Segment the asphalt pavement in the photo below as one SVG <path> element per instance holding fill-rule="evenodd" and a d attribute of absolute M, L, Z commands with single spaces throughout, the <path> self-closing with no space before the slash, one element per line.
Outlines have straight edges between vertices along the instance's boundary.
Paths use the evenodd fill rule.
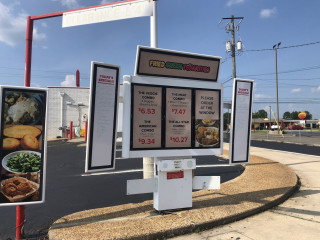
<path fill-rule="evenodd" d="M 28 239 L 39 239 L 47 235 L 48 229 L 54 221 L 64 216 L 72 213 L 89 209 L 132 203 L 137 203 L 153 199 L 153 194 L 126 195 L 126 181 L 132 179 L 143 179 L 142 158 L 130 159 L 122 159 L 120 148 L 117 152 L 116 169 L 104 174 L 84 174 L 86 145 L 82 138 L 70 141 L 52 141 L 48 142 L 47 175 L 45 204 L 32 205 L 26 206 L 26 221 L 24 229 L 25 234 Z M 225 182 L 238 176 L 243 172 L 244 168 L 241 166 L 220 166 L 227 163 L 227 160 L 212 156 L 202 156 L 197 158 L 198 167 L 194 174 L 198 176 L 221 176 L 221 181 Z M 0 207 L 0 215 L 6 218 L 0 217 L 0 239 L 15 239 L 15 215 L 16 213 L 14 205 L 9 207 Z"/>

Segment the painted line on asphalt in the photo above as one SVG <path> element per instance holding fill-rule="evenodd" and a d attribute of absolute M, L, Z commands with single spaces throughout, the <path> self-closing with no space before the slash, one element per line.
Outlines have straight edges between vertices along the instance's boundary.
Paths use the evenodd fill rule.
<path fill-rule="evenodd" d="M 87 174 L 83 174 L 80 176 L 92 176 L 105 175 L 120 174 L 127 173 L 140 172 L 144 170 L 142 169 L 134 169 L 132 170 L 125 170 L 121 171 L 107 172 L 93 173 Z"/>
<path fill-rule="evenodd" d="M 104 175 L 121 174 L 128 173 L 141 172 L 144 170 L 142 169 L 135 169 L 131 170 L 125 170 L 121 171 L 105 172 L 93 173 L 83 174 L 80 176 L 95 176 Z M 232 166 L 234 165 L 224 164 L 209 164 L 207 165 L 197 165 L 197 168 L 203 168 L 220 167 L 225 167 Z"/>

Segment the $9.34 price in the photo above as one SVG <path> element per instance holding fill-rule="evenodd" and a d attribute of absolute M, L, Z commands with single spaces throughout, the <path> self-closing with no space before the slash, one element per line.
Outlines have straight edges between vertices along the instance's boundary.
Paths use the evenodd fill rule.
<path fill-rule="evenodd" d="M 144 139 L 139 138 L 138 141 L 139 143 L 144 144 L 155 144 L 155 139 L 150 138 Z"/>

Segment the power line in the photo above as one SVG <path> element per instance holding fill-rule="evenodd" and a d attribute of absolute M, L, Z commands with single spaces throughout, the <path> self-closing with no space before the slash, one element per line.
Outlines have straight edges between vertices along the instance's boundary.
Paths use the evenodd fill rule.
<path fill-rule="evenodd" d="M 305 71 L 311 70 L 318 69 L 320 68 L 320 65 L 316 66 L 301 68 L 297 69 L 289 70 L 278 72 L 278 74 L 290 73 L 294 72 Z M 271 73 L 266 73 L 258 74 L 242 75 L 239 76 L 243 77 L 248 77 L 257 76 L 272 75 L 276 73 L 273 72 Z"/>
<path fill-rule="evenodd" d="M 318 41 L 316 42 L 305 43 L 303 44 L 293 45 L 285 47 L 280 47 L 277 49 L 284 49 L 293 48 L 307 46 L 311 45 L 320 44 L 320 41 Z M 270 51 L 275 50 L 272 48 L 264 48 L 266 49 L 261 49 L 247 50 L 243 50 L 243 52 L 255 52 Z"/>

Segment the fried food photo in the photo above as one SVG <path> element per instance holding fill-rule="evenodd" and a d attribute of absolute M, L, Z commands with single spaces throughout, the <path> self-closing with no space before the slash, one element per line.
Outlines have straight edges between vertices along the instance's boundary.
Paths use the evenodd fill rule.
<path fill-rule="evenodd" d="M 20 143 L 20 141 L 18 139 L 14 138 L 4 138 L 3 141 L 3 150 L 15 150 L 19 147 Z"/>
<path fill-rule="evenodd" d="M 200 126 L 196 131 L 196 139 L 198 143 L 204 146 L 211 146 L 219 142 L 219 132 L 217 128 L 212 127 L 208 127 Z"/>
<path fill-rule="evenodd" d="M 36 137 L 26 134 L 28 135 L 23 136 L 23 137 L 20 142 L 21 144 L 22 149 L 27 150 L 38 150 L 39 148 L 39 143 Z"/>
<path fill-rule="evenodd" d="M 25 125 L 16 125 L 14 126 L 8 127 L 4 129 L 3 134 L 4 136 L 14 138 L 18 138 L 20 139 L 24 137 L 22 136 L 29 135 L 30 135 L 34 137 L 38 137 L 41 133 L 41 130 L 33 126 Z"/>
<path fill-rule="evenodd" d="M 14 177 L 9 179 L 1 181 L 1 191 L 4 195 L 10 202 L 14 202 L 21 201 L 31 196 L 37 191 L 38 191 L 39 185 L 22 177 Z"/>

